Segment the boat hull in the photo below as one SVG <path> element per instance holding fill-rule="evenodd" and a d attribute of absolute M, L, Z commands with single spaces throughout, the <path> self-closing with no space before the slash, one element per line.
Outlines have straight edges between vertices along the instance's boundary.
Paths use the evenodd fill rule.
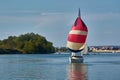
<path fill-rule="evenodd" d="M 69 58 L 69 62 L 72 63 L 83 63 L 84 59 L 83 60 L 83 56 L 70 56 Z"/>

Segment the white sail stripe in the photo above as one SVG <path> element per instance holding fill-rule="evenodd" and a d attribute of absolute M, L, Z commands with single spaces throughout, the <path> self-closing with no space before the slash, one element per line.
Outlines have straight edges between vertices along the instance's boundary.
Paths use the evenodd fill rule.
<path fill-rule="evenodd" d="M 76 30 L 72 30 L 68 33 L 70 34 L 74 34 L 83 35 L 87 35 L 87 32 L 85 31 Z"/>
<path fill-rule="evenodd" d="M 73 50 L 80 50 L 84 48 L 85 47 L 85 43 L 77 43 L 68 41 L 67 43 L 67 47 Z"/>

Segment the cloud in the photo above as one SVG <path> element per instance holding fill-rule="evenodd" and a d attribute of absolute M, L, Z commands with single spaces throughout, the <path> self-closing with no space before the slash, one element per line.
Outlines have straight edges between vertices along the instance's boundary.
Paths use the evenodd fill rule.
<path fill-rule="evenodd" d="M 64 15 L 64 13 L 56 12 L 48 12 L 44 13 L 42 13 L 40 14 L 44 16 L 47 15 Z"/>
<path fill-rule="evenodd" d="M 13 23 L 22 23 L 35 22 L 37 18 L 37 16 L 0 16 L 0 23 L 4 23 L 8 24 Z"/>
<path fill-rule="evenodd" d="M 57 24 L 59 22 L 63 22 L 68 18 L 66 14 L 67 13 L 55 12 L 45 12 L 41 13 L 36 11 L 7 11 L 9 12 L 5 11 L 7 12 L 2 12 L 7 14 L 3 15 L 0 14 L 0 23 L 10 24 L 11 22 L 11 24 L 18 23 L 34 24 L 37 29 L 39 26 L 45 26 Z M 9 15 L 9 13 L 13 14 L 15 15 Z M 27 15 L 32 14 L 29 16 Z M 27 14 L 24 14 L 25 13 Z"/>
<path fill-rule="evenodd" d="M 40 13 L 42 14 L 38 17 L 40 18 L 37 18 L 37 25 L 36 23 L 35 28 L 44 27 L 46 27 L 58 25 L 59 27 L 59 24 L 66 24 L 66 25 L 70 22 L 70 18 L 68 14 L 69 13 L 60 13 L 56 12 L 58 13 L 54 12 L 56 13 Z"/>
<path fill-rule="evenodd" d="M 41 12 L 40 11 L 30 10 L 17 10 L 11 11 L 13 10 L 7 11 L 9 10 L 5 11 L 0 11 L 0 14 L 4 15 L 8 14 L 12 15 L 13 14 L 19 14 L 17 15 L 24 14 L 40 14 Z"/>
<path fill-rule="evenodd" d="M 87 16 L 85 17 L 87 20 L 91 21 L 92 20 L 92 21 L 102 21 L 102 20 L 105 21 L 105 20 L 119 19 L 120 20 L 120 13 L 109 13 L 109 12 L 108 13 L 92 13 L 92 14 L 84 15 Z M 87 17 L 87 18 L 86 17 Z"/>
<path fill-rule="evenodd" d="M 77 13 L 70 13 L 54 12 L 41 12 L 33 10 L 19 10 L 17 11 L 0 11 L 0 13 L 4 13 L 4 15 L 0 14 L 0 23 L 7 23 L 5 24 L 10 23 L 8 24 L 13 23 L 11 24 L 16 23 L 20 23 L 33 24 L 35 28 L 38 28 L 42 26 L 46 26 L 53 25 L 59 23 L 63 23 L 67 22 L 65 23 L 69 26 L 73 24 L 76 17 L 77 17 L 76 14 Z M 101 21 L 110 20 L 115 19 L 113 20 L 119 19 L 120 21 L 120 13 L 89 13 L 87 14 L 82 14 L 82 18 L 86 21 L 88 22 L 95 21 Z"/>

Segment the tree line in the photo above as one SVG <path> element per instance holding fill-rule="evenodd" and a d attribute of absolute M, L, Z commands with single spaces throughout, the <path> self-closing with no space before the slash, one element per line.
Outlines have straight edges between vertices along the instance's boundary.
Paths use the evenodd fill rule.
<path fill-rule="evenodd" d="M 52 42 L 46 40 L 46 38 L 38 34 L 32 33 L 25 33 L 27 34 L 23 34 L 17 37 L 18 36 L 10 36 L 6 39 L 2 40 L 0 40 L 0 52 L 1 54 L 8 53 L 32 53 L 34 54 L 39 53 L 43 54 L 46 53 L 54 53 L 55 51 L 55 49 Z"/>

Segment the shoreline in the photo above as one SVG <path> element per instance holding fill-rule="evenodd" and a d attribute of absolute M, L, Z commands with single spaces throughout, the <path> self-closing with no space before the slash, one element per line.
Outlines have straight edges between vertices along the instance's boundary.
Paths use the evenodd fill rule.
<path fill-rule="evenodd" d="M 120 50 L 94 50 L 90 52 L 99 53 L 120 53 Z"/>

